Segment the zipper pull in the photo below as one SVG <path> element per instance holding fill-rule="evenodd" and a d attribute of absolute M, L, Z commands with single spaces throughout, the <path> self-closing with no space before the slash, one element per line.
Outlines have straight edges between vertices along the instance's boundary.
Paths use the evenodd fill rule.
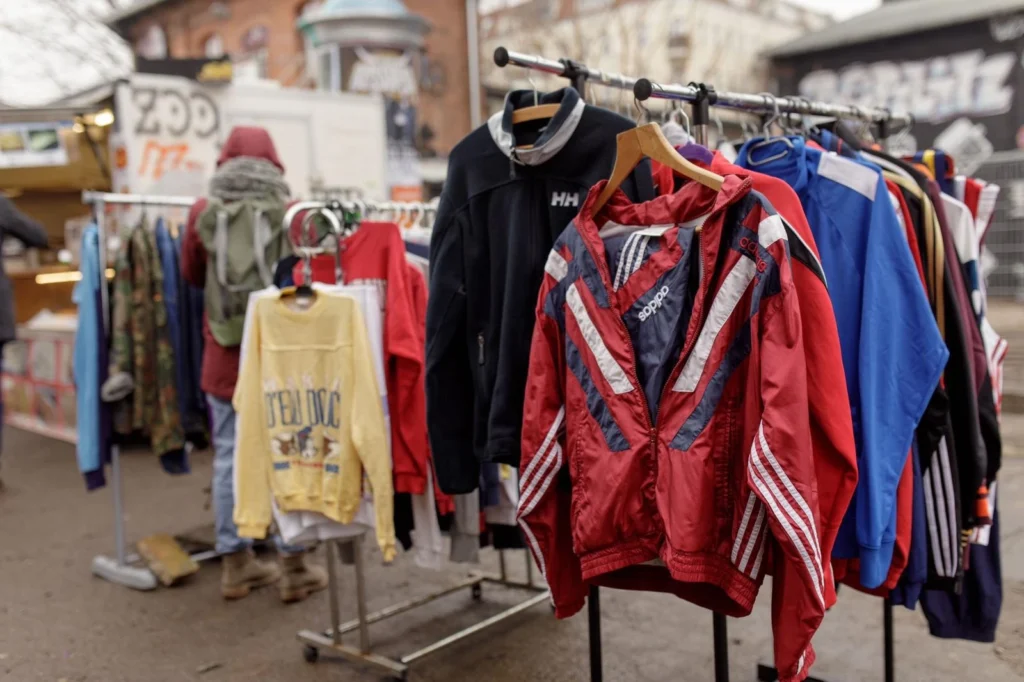
<path fill-rule="evenodd" d="M 510 159 L 509 174 L 509 179 L 516 179 L 516 151 L 514 147 L 510 150 L 509 159 Z"/>
<path fill-rule="evenodd" d="M 485 345 L 484 334 L 480 333 L 477 337 L 478 345 L 478 364 L 482 366 L 485 364 Z"/>

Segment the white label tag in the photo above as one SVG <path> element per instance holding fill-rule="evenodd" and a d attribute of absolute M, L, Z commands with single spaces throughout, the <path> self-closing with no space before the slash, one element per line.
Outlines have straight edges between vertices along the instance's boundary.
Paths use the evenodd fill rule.
<path fill-rule="evenodd" d="M 636 234 L 658 238 L 659 238 L 674 225 L 657 225 L 645 228 L 636 232 Z"/>

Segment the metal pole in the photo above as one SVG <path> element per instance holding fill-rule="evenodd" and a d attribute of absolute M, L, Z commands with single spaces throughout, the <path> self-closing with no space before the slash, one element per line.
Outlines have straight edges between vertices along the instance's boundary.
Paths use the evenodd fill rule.
<path fill-rule="evenodd" d="M 694 139 L 696 143 L 706 147 L 708 146 L 709 105 L 713 103 L 714 91 L 703 84 L 691 83 L 689 87 L 695 87 L 699 94 L 692 104 L 692 112 Z"/>
<path fill-rule="evenodd" d="M 341 642 L 340 621 L 340 609 L 338 601 L 339 588 L 336 561 L 336 553 L 338 550 L 338 543 L 334 541 L 329 541 L 326 546 L 327 554 L 327 567 L 329 582 L 329 602 L 331 622 L 331 635 L 333 644 L 338 646 Z"/>
<path fill-rule="evenodd" d="M 499 558 L 499 568 L 500 578 L 503 583 L 507 580 L 507 575 L 505 555 L 504 550 L 498 550 Z"/>
<path fill-rule="evenodd" d="M 532 586 L 533 584 L 533 561 L 530 549 L 526 549 L 525 552 L 526 574 L 527 577 L 526 580 L 527 585 Z"/>
<path fill-rule="evenodd" d="M 474 130 L 481 124 L 481 84 L 478 23 L 479 23 L 477 0 L 466 0 L 466 11 L 468 54 L 469 84 L 470 114 L 471 125 Z"/>
<path fill-rule="evenodd" d="M 588 606 L 590 669 L 590 676 L 591 682 L 603 682 L 603 664 L 600 615 L 600 603 L 599 588 L 591 585 L 589 589 Z"/>
<path fill-rule="evenodd" d="M 715 682 L 728 682 L 729 678 L 728 645 L 727 636 L 727 624 L 725 615 L 717 613 L 713 613 L 713 622 L 714 657 L 715 677 Z"/>
<path fill-rule="evenodd" d="M 367 615 L 366 593 L 365 588 L 362 543 L 362 536 L 357 536 L 353 542 L 353 551 L 355 555 L 355 568 L 357 599 L 357 614 L 359 623 L 360 641 L 360 651 L 365 654 L 370 653 L 370 644 Z"/>
<path fill-rule="evenodd" d="M 890 599 L 886 598 L 883 603 L 883 626 L 884 648 L 884 678 L 885 682 L 895 682 L 893 628 L 893 618 L 892 603 Z"/>
<path fill-rule="evenodd" d="M 127 565 L 126 554 L 123 509 L 123 496 L 119 446 L 111 445 L 111 488 L 114 510 L 114 531 L 115 555 L 118 567 Z M 107 263 L 107 244 L 105 202 L 101 197 L 93 203 L 98 235 L 100 281 L 99 283 L 102 314 L 102 322 L 106 334 L 110 333 L 112 321 L 106 277 Z"/>

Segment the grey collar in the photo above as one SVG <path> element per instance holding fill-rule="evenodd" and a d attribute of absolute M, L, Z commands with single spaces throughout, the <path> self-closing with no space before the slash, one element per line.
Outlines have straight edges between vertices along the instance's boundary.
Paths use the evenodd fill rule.
<path fill-rule="evenodd" d="M 515 149 L 515 141 L 512 126 L 512 113 L 515 109 L 533 104 L 534 90 L 519 90 L 510 92 L 506 97 L 504 110 L 493 115 L 488 121 L 488 128 L 494 142 L 505 155 L 520 165 L 538 166 L 549 160 L 561 151 L 574 133 L 581 119 L 586 105 L 577 92 L 570 86 L 561 90 L 540 95 L 538 99 L 539 104 L 560 104 L 559 109 L 546 128 L 533 145 L 527 149 Z"/>

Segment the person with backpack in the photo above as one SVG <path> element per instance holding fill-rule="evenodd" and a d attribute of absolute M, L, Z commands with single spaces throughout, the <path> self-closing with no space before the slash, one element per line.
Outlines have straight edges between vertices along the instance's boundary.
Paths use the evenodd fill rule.
<path fill-rule="evenodd" d="M 214 457 L 212 486 L 217 550 L 222 556 L 221 592 L 225 599 L 245 598 L 254 588 L 279 582 L 280 598 L 286 602 L 300 601 L 328 585 L 325 569 L 305 563 L 305 548 L 285 545 L 279 536 L 274 536 L 283 568 L 257 559 L 251 548 L 252 540 L 240 537 L 234 519 L 234 450 L 236 414 L 232 405 L 240 359 L 240 348 L 248 294 L 269 286 L 277 260 L 291 253 L 291 243 L 282 225 L 291 192 L 284 180 L 284 170 L 269 133 L 261 127 L 233 127 L 222 149 L 209 188 L 209 199 L 199 199 L 191 208 L 182 245 L 181 268 L 183 279 L 204 291 L 204 347 L 200 386 L 206 394 L 211 416 Z"/>

